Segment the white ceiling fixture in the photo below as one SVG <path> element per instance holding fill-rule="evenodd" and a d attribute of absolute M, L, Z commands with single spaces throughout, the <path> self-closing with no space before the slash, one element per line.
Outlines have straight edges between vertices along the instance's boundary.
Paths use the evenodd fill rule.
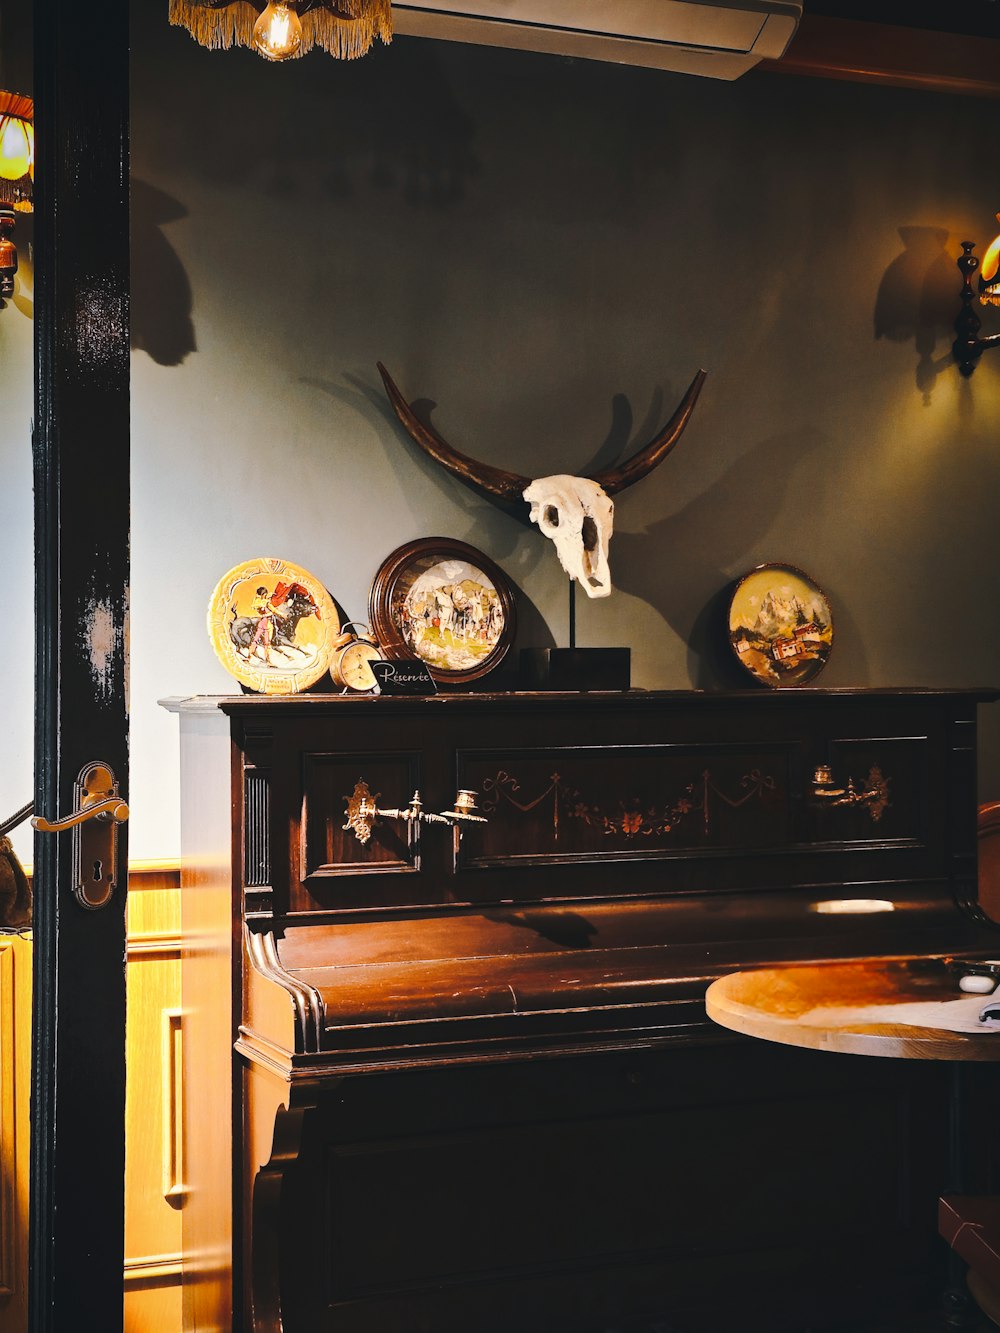
<path fill-rule="evenodd" d="M 400 0 L 392 5 L 397 33 L 643 66 L 731 80 L 737 78 L 764 58 L 779 59 L 794 34 L 802 11 L 801 0 L 651 0 L 479 0 Z"/>

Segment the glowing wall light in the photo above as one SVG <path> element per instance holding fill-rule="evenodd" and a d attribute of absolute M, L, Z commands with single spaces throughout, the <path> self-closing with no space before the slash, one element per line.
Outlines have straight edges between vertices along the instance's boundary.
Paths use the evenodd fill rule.
<path fill-rule="evenodd" d="M 958 335 L 953 345 L 953 355 L 958 362 L 961 374 L 967 378 L 971 376 L 983 351 L 1000 344 L 1000 334 L 979 338 L 981 321 L 972 306 L 977 296 L 972 280 L 978 269 L 978 298 L 983 304 L 1000 305 L 1000 234 L 989 245 L 983 257 L 981 266 L 978 258 L 972 254 L 976 242 L 962 241 L 963 255 L 956 261 L 963 276 L 961 296 L 962 305 L 954 326 Z"/>
<path fill-rule="evenodd" d="M 17 212 L 32 213 L 33 207 L 34 150 L 33 100 L 23 95 L 0 90 L 0 309 L 13 296 L 15 275 L 18 267 L 18 256 L 13 234 Z"/>

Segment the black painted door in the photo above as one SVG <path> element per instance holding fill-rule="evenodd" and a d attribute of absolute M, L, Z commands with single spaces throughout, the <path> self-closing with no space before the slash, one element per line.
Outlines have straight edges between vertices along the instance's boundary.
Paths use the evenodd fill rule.
<path fill-rule="evenodd" d="M 72 808 L 76 777 L 93 760 L 108 765 L 127 797 L 127 695 L 129 488 L 128 315 L 128 0 L 107 0 L 98 8 L 71 0 L 35 0 L 35 270 L 36 395 L 34 433 L 36 516 L 36 812 L 51 819 Z M 118 882 L 106 906 L 87 908 L 76 899 L 71 834 L 36 834 L 29 1306 L 31 1330 L 64 1333 L 85 1328 L 111 1333 L 122 1327 L 124 1155 L 125 901 L 126 829 L 120 828 Z"/>

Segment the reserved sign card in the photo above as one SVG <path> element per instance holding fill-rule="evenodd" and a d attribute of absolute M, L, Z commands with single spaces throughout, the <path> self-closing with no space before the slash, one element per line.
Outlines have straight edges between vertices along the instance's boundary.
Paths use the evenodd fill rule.
<path fill-rule="evenodd" d="M 382 694 L 391 695 L 428 695 L 437 693 L 437 686 L 424 661 L 405 659 L 395 661 L 374 660 L 370 664 Z"/>

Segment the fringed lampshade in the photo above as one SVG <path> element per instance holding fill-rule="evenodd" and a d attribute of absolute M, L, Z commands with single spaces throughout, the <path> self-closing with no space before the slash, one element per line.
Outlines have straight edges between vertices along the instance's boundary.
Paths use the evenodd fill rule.
<path fill-rule="evenodd" d="M 169 0 L 169 17 L 172 24 L 184 27 L 200 44 L 213 49 L 228 49 L 234 46 L 247 47 L 272 60 L 295 59 L 318 45 L 336 58 L 351 59 L 365 55 L 377 36 L 386 44 L 392 40 L 391 0 L 266 0 Z"/>
<path fill-rule="evenodd" d="M 14 279 L 18 266 L 18 258 L 13 236 L 16 212 L 31 213 L 33 208 L 34 148 L 33 102 L 30 97 L 0 90 L 0 309 L 14 293 Z"/>

